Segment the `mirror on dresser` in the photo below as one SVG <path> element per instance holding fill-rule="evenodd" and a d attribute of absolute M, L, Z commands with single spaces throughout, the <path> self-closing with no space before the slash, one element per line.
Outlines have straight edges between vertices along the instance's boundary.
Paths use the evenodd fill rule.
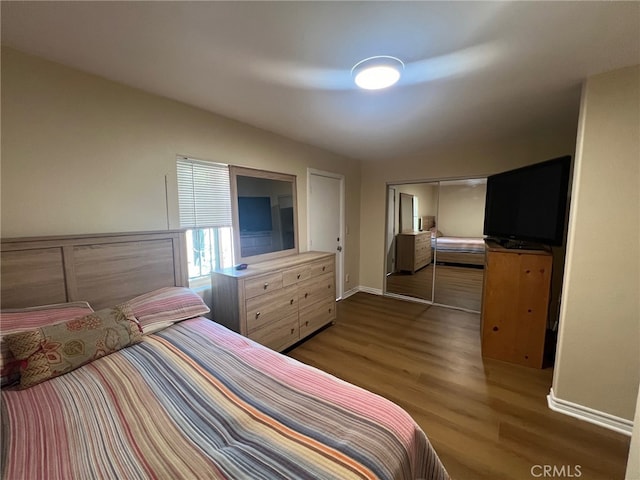
<path fill-rule="evenodd" d="M 292 175 L 235 166 L 230 166 L 231 192 L 234 240 L 234 255 L 237 263 L 253 263 L 298 253 L 296 177 Z"/>
<path fill-rule="evenodd" d="M 212 318 L 231 329 L 277 351 L 286 349 L 336 320 L 335 254 L 323 252 L 298 252 L 298 237 L 296 191 L 296 176 L 234 166 L 230 166 L 231 193 L 235 256 L 236 262 L 248 264 L 242 268 L 229 268 L 217 269 L 212 272 Z"/>

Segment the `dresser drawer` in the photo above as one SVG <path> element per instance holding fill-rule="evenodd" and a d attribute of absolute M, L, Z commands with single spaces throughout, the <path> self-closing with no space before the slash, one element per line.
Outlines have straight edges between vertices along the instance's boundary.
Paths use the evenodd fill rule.
<path fill-rule="evenodd" d="M 335 275 L 332 271 L 316 278 L 312 278 L 300 284 L 298 291 L 299 305 L 301 309 L 316 302 L 329 299 L 335 300 Z"/>
<path fill-rule="evenodd" d="M 426 242 L 421 244 L 416 244 L 415 249 L 416 252 L 425 252 L 429 251 L 431 247 L 429 243 Z"/>
<path fill-rule="evenodd" d="M 283 271 L 283 285 L 286 286 L 294 284 L 298 282 L 303 281 L 311 277 L 311 270 L 309 265 L 304 265 L 297 267 L 293 268 Z"/>
<path fill-rule="evenodd" d="M 265 275 L 245 280 L 245 298 L 248 299 L 276 290 L 281 289 L 283 286 L 282 272 L 278 272 L 271 274 Z"/>
<path fill-rule="evenodd" d="M 251 339 L 276 351 L 280 351 L 300 340 L 299 331 L 298 315 L 297 313 L 265 325 L 261 328 L 248 335 Z"/>
<path fill-rule="evenodd" d="M 335 320 L 336 316 L 336 304 L 335 300 L 328 300 L 323 302 L 319 302 L 304 308 L 300 309 L 300 339 L 305 337 L 314 331 L 330 322 Z"/>
<path fill-rule="evenodd" d="M 430 260 L 431 258 L 431 253 L 430 248 L 424 248 L 416 251 L 416 256 L 415 254 L 416 262 L 420 262 L 426 260 Z"/>
<path fill-rule="evenodd" d="M 427 245 L 429 242 L 429 235 L 425 234 L 423 235 L 416 235 L 415 238 L 415 243 L 416 247 L 424 245 Z"/>
<path fill-rule="evenodd" d="M 334 271 L 334 260 L 335 259 L 331 258 L 326 260 L 315 262 L 310 265 L 310 274 L 311 278 L 316 277 L 325 273 Z"/>
<path fill-rule="evenodd" d="M 261 295 L 246 300 L 246 307 L 247 329 L 249 334 L 264 325 L 279 319 L 293 314 L 298 311 L 298 287 L 294 285 L 273 292 L 269 295 Z"/>

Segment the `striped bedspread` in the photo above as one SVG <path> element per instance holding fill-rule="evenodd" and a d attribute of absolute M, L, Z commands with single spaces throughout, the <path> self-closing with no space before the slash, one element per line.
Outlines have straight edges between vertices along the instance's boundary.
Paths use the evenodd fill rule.
<path fill-rule="evenodd" d="M 454 252 L 475 253 L 484 254 L 485 248 L 484 238 L 466 237 L 449 237 L 443 236 L 436 239 L 432 238 L 432 247 L 436 248 L 437 251 L 444 252 Z"/>
<path fill-rule="evenodd" d="M 188 320 L 146 337 L 143 342 L 102 358 L 69 373 L 25 390 L 2 391 L 2 462 L 4 479 L 197 479 L 225 478 L 246 479 L 445 479 L 449 478 L 423 432 L 405 411 L 385 399 L 260 346 L 208 320 L 200 318 Z"/>

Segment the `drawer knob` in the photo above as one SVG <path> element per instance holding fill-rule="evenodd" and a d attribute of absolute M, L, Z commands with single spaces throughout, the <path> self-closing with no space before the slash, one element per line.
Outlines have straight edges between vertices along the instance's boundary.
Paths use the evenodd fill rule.
<path fill-rule="evenodd" d="M 291 334 L 294 334 L 295 329 L 293 327 L 291 330 Z"/>
<path fill-rule="evenodd" d="M 269 284 L 267 283 L 269 282 L 265 282 L 264 285 L 264 287 L 262 287 L 266 290 L 267 289 Z"/>
<path fill-rule="evenodd" d="M 331 313 L 332 312 L 332 308 L 329 308 L 328 311 L 328 313 Z"/>
<path fill-rule="evenodd" d="M 309 323 L 307 320 L 305 323 L 305 326 L 308 326 L 309 324 Z"/>
<path fill-rule="evenodd" d="M 291 299 L 290 301 L 290 305 L 293 305 L 294 301 L 294 299 Z"/>
<path fill-rule="evenodd" d="M 323 273 L 325 271 L 326 267 L 327 266 L 323 266 L 322 269 Z"/>
<path fill-rule="evenodd" d="M 255 315 L 256 319 L 259 318 L 259 317 L 261 313 L 258 311 Z"/>
<path fill-rule="evenodd" d="M 328 289 L 331 289 L 331 284 L 329 284 L 328 287 Z"/>
<path fill-rule="evenodd" d="M 298 273 L 297 275 L 297 279 L 300 279 L 301 275 L 301 274 Z"/>
<path fill-rule="evenodd" d="M 308 297 L 308 293 L 305 293 L 304 298 L 307 298 Z"/>

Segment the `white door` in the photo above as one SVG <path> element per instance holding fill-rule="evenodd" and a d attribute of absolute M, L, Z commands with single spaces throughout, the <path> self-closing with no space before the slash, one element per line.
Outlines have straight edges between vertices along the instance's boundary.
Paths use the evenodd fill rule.
<path fill-rule="evenodd" d="M 309 250 L 331 252 L 336 254 L 336 297 L 341 299 L 343 292 L 344 253 L 343 249 L 344 241 L 344 176 L 337 174 L 308 169 L 308 228 Z"/>

